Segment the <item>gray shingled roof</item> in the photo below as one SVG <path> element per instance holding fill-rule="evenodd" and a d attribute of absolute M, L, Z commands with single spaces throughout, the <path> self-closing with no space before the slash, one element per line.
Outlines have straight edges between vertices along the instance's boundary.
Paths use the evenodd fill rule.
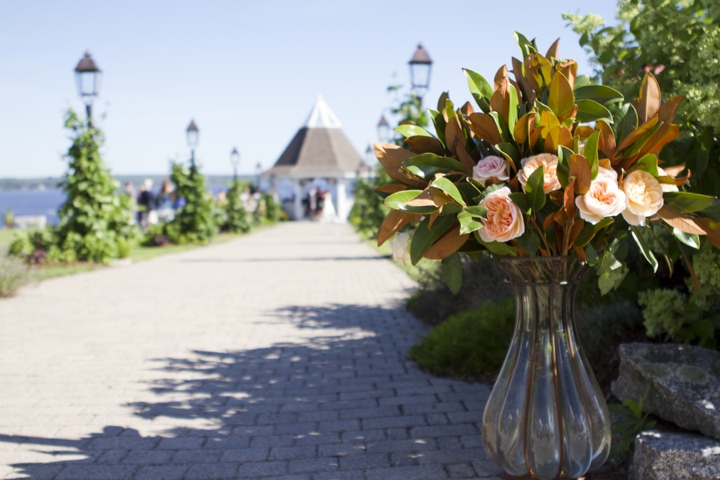
<path fill-rule="evenodd" d="M 340 124 L 320 96 L 308 119 L 307 124 L 300 129 L 272 168 L 263 174 L 268 175 L 285 175 L 294 177 L 332 176 L 352 172 L 357 172 L 361 167 L 365 167 L 365 163 L 340 128 Z M 317 121 L 324 118 L 332 118 L 332 122 Z"/>

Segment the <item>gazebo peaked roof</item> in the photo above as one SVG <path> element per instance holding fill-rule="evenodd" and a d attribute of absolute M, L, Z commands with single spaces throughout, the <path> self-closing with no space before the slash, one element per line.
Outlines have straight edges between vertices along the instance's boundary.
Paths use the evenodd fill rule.
<path fill-rule="evenodd" d="M 349 141 L 341 129 L 341 123 L 325 102 L 321 96 L 319 96 L 304 126 L 300 128 L 285 150 L 272 168 L 263 175 L 277 175 L 301 178 L 343 175 L 350 172 L 354 173 L 365 166 L 365 162 Z"/>

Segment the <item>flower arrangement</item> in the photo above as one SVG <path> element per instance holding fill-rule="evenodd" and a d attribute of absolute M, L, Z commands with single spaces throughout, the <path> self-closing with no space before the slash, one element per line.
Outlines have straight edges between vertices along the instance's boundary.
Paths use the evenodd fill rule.
<path fill-rule="evenodd" d="M 378 244 L 384 243 L 409 224 L 417 226 L 409 238 L 404 234 L 395 257 L 403 257 L 406 250 L 413 265 L 423 258 L 445 260 L 442 265 L 457 266 L 454 256 L 464 252 L 474 258 L 483 252 L 514 256 L 573 256 L 596 267 L 602 294 L 619 285 L 628 270 L 618 253 L 621 241 L 630 236 L 656 271 L 659 262 L 648 245 L 654 234 L 651 225 L 660 224 L 667 228 L 675 241 L 698 248 L 701 236 L 720 249 L 720 224 L 713 219 L 715 198 L 686 191 L 692 174 L 683 164 L 665 164 L 664 147 L 679 135 L 679 126 L 674 123 L 675 113 L 684 98 L 679 95 L 662 102 L 660 88 L 654 76 L 648 72 L 643 78 L 635 104 L 627 103 L 621 94 L 608 86 L 590 84 L 589 77 L 577 74 L 577 62 L 559 58 L 557 40 L 543 56 L 534 42 L 516 32 L 516 40 L 522 52 L 522 59 L 512 58 L 512 71 L 502 66 L 491 83 L 475 71 L 463 70 L 479 112 L 469 102 L 456 109 L 446 92 L 441 95 L 436 109 L 428 109 L 435 133 L 413 124 L 402 124 L 395 129 L 405 137 L 409 150 L 392 144 L 374 144 L 375 155 L 394 183 L 376 189 L 391 210 L 377 232 Z M 454 268 L 442 274 L 445 278 L 461 274 Z"/>

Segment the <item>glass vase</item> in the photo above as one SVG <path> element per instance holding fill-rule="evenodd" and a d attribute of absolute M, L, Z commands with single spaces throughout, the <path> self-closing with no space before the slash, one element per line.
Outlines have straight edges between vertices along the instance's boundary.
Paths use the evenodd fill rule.
<path fill-rule="evenodd" d="M 506 282 L 514 287 L 517 305 L 515 330 L 509 350 L 484 412 L 482 432 L 483 445 L 490 459 L 504 470 L 506 478 L 523 478 L 547 480 L 581 478 L 589 471 L 599 468 L 607 459 L 611 444 L 611 422 L 609 412 L 600 388 L 578 340 L 575 324 L 575 299 L 578 288 L 587 270 L 586 265 L 575 257 L 500 257 L 497 262 L 506 275 Z"/>

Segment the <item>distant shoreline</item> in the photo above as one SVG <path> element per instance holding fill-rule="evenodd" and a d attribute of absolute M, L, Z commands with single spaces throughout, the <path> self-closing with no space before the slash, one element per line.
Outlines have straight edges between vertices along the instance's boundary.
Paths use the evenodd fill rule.
<path fill-rule="evenodd" d="M 43 191 L 42 190 L 59 188 L 62 177 L 47 177 L 45 178 L 0 178 L 0 191 L 31 190 Z M 169 177 L 169 175 L 153 174 L 138 174 L 134 175 L 116 175 L 115 178 L 123 185 L 130 180 L 137 187 L 146 179 L 150 179 L 156 184 L 161 183 L 164 179 Z M 232 175 L 206 175 L 206 180 L 208 184 L 223 184 L 232 182 Z M 238 180 L 247 181 L 255 180 L 256 176 L 245 175 L 240 175 Z"/>

